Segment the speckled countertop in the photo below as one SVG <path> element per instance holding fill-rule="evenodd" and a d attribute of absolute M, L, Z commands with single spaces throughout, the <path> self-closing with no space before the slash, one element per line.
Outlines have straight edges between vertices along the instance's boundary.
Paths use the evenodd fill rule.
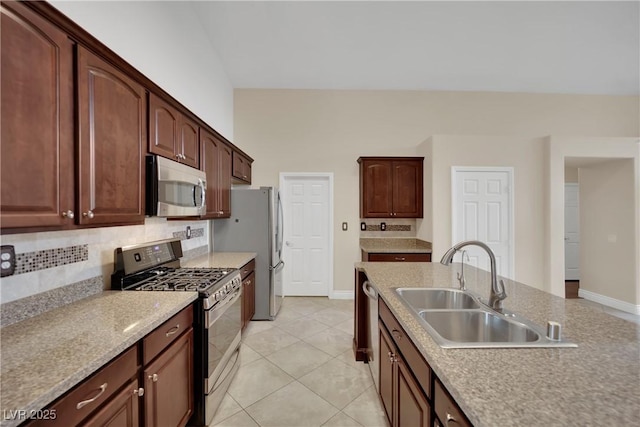
<path fill-rule="evenodd" d="M 357 263 L 355 267 L 363 271 L 403 326 L 421 353 L 475 427 L 514 426 L 573 426 L 636 425 L 640 419 L 640 325 L 623 320 L 572 300 L 567 300 L 516 282 L 504 280 L 508 296 L 504 303 L 504 308 L 516 312 L 542 326 L 549 320 L 559 321 L 563 326 L 563 337 L 577 344 L 578 348 L 456 349 L 443 349 L 436 344 L 395 294 L 393 287 L 457 287 L 456 273 L 460 265 L 444 266 L 439 263 Z M 487 298 L 490 290 L 489 273 L 465 265 L 466 284 L 469 290 Z"/>
<path fill-rule="evenodd" d="M 197 298 L 197 292 L 136 292 L 107 291 L 0 329 L 0 352 L 1 364 L 0 371 L 1 413 L 5 415 L 16 410 L 38 410 L 43 408 L 152 331 Z M 16 426 L 21 420 L 9 420 L 3 415 L 0 426 Z"/>
<path fill-rule="evenodd" d="M 360 247 L 364 252 L 371 253 L 432 253 L 432 246 L 430 242 L 414 238 L 360 238 Z"/>
<path fill-rule="evenodd" d="M 214 252 L 194 258 L 184 263 L 183 266 L 185 267 L 234 268 L 239 268 L 256 257 L 256 253 L 248 252 Z"/>

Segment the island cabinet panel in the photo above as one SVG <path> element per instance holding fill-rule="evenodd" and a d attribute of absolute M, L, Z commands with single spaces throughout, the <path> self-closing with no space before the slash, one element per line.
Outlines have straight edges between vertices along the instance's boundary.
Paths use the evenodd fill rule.
<path fill-rule="evenodd" d="M 74 223 L 75 203 L 74 199 L 73 76 L 73 44 L 66 34 L 19 2 L 2 2 L 0 27 L 1 81 L 1 100 L 0 189 L 0 208 L 3 229 L 17 227 L 62 226 Z"/>
<path fill-rule="evenodd" d="M 364 273 L 355 269 L 355 276 L 354 303 L 354 331 L 353 346 L 354 356 L 356 361 L 364 361 L 368 360 L 368 355 L 371 350 L 371 343 L 368 342 L 369 327 L 368 318 L 368 308 L 369 300 L 363 289 L 363 285 L 367 278 Z"/>
<path fill-rule="evenodd" d="M 153 153 L 196 168 L 200 167 L 200 154 L 199 127 L 196 122 L 181 112 L 171 104 L 155 94 L 150 92 L 149 97 L 149 152 Z"/>
<path fill-rule="evenodd" d="M 431 262 L 431 253 L 368 253 L 363 261 L 376 262 Z"/>
<path fill-rule="evenodd" d="M 194 410 L 194 398 L 193 331 L 191 327 L 169 346 L 166 350 L 144 369 L 145 406 L 144 419 L 144 425 L 148 427 L 163 426 L 174 427 L 185 426 Z"/>
<path fill-rule="evenodd" d="M 411 371 L 404 359 L 398 357 L 396 362 L 397 366 L 397 382 L 396 386 L 397 400 L 396 426 L 404 426 L 431 427 L 431 408 L 428 400 L 418 384 L 415 380 Z"/>
<path fill-rule="evenodd" d="M 362 157 L 357 160 L 360 165 L 360 218 L 423 218 L 423 157 Z"/>
<path fill-rule="evenodd" d="M 203 218 L 213 219 L 218 218 L 229 218 L 231 213 L 230 200 L 231 178 L 231 160 L 232 152 L 231 148 L 212 133 L 202 128 L 200 132 L 201 165 L 200 169 L 205 171 L 207 180 L 206 203 L 207 208 L 206 213 Z"/>
<path fill-rule="evenodd" d="M 102 59 L 82 47 L 78 47 L 78 77 L 79 169 L 79 223 L 92 225 L 138 223 L 144 223 L 144 159 L 147 135 L 146 116 L 146 92 L 142 86 Z"/>

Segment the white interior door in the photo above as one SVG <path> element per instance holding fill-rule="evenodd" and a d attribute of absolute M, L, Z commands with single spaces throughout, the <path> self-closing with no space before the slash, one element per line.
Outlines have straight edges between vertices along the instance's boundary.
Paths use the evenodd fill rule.
<path fill-rule="evenodd" d="M 580 255 L 579 210 L 579 185 L 576 183 L 567 183 L 565 186 L 565 243 L 565 280 L 579 280 L 580 276 Z"/>
<path fill-rule="evenodd" d="M 495 254 L 496 260 L 497 274 L 507 278 L 513 278 L 514 271 L 513 264 L 513 205 L 512 201 L 513 187 L 513 172 L 511 168 L 470 168 L 454 167 L 452 179 L 452 197 L 453 205 L 452 232 L 453 244 L 466 240 L 479 240 L 487 244 Z M 464 248 L 469 256 L 469 263 L 479 268 L 490 270 L 490 261 L 486 251 L 473 245 Z"/>
<path fill-rule="evenodd" d="M 288 296 L 328 296 L 332 279 L 332 272 L 331 263 L 333 255 L 330 243 L 331 204 L 332 182 L 330 176 L 283 174 L 283 184 L 281 190 L 284 214 L 284 237 L 283 258 L 287 260 L 284 270 L 284 293 Z"/>

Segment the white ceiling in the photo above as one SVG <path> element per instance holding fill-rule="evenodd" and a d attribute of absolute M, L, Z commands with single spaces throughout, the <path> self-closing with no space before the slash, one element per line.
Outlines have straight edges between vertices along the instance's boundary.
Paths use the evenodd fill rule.
<path fill-rule="evenodd" d="M 596 2 L 556 1 L 552 2 L 366 1 L 256 1 L 209 1 L 192 3 L 213 43 L 234 88 L 380 89 L 478 91 L 628 95 L 640 93 L 640 1 L 610 1 Z"/>

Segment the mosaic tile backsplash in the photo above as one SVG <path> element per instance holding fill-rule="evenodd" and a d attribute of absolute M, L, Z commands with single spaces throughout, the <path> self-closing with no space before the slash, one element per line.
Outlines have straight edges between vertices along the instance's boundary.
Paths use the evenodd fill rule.
<path fill-rule="evenodd" d="M 366 218 L 368 219 L 361 219 L 360 222 L 365 223 L 366 229 L 360 231 L 360 238 L 373 238 L 386 237 L 390 238 L 395 237 L 403 237 L 412 238 L 416 237 L 416 232 L 417 228 L 415 219 L 395 219 L 393 218 L 377 219 Z M 384 221 L 386 229 L 383 232 L 381 225 Z"/>
<path fill-rule="evenodd" d="M 16 253 L 16 267 L 14 275 L 21 274 L 60 266 L 88 260 L 88 244 L 81 245 L 22 253 Z"/>

